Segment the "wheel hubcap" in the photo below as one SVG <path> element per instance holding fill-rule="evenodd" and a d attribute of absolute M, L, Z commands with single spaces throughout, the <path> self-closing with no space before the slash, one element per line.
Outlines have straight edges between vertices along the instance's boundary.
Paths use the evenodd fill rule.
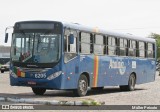
<path fill-rule="evenodd" d="M 132 90 L 134 88 L 135 84 L 135 77 L 133 76 L 132 75 L 130 83 Z"/>
<path fill-rule="evenodd" d="M 87 86 L 87 84 L 85 80 L 80 80 L 79 85 L 80 90 L 82 94 L 86 94 Z"/>

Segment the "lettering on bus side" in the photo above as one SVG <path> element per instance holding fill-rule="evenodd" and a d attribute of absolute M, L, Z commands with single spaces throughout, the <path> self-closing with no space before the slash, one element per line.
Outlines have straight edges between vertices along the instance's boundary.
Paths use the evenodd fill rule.
<path fill-rule="evenodd" d="M 109 67 L 109 69 L 119 69 L 119 71 L 120 75 L 124 75 L 125 71 L 126 71 L 126 67 L 123 61 L 121 60 L 110 60 Z"/>

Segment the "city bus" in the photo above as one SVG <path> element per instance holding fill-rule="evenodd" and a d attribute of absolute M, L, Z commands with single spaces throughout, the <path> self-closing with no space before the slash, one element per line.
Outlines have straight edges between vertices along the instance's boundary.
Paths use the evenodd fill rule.
<path fill-rule="evenodd" d="M 53 21 L 22 21 L 14 23 L 13 30 L 11 45 L 10 60 L 10 86 L 22 86 L 31 87 L 35 95 L 42 95 L 48 90 L 71 90 L 77 96 L 85 96 L 88 90 L 92 89 L 96 89 L 101 90 L 106 86 L 119 86 L 121 91 L 132 91 L 135 89 L 135 85 L 140 84 L 151 82 L 155 81 L 156 61 L 156 42 L 154 39 L 136 36 L 129 34 L 123 34 L 110 31 L 102 29 L 90 27 L 76 23 L 72 23 Z M 8 33 L 6 33 L 5 42 L 7 42 L 8 38 Z"/>

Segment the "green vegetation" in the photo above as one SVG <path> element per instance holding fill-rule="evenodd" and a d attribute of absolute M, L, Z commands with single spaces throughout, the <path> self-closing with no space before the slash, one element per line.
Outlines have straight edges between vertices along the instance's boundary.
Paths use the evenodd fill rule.
<path fill-rule="evenodd" d="M 104 102 L 100 102 L 93 100 L 84 100 L 82 103 L 82 105 L 93 105 L 97 106 L 100 105 L 104 105 L 105 103 Z"/>
<path fill-rule="evenodd" d="M 152 33 L 151 33 L 149 37 L 149 38 L 153 38 L 156 39 L 157 49 L 157 59 L 160 59 L 160 34 Z"/>

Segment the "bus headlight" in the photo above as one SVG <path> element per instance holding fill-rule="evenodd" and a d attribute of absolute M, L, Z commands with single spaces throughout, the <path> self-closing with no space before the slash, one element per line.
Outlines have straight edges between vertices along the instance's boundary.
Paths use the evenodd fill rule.
<path fill-rule="evenodd" d="M 47 77 L 48 80 L 51 80 L 59 76 L 62 72 L 63 71 L 59 71 Z"/>
<path fill-rule="evenodd" d="M 14 73 L 15 72 L 10 71 L 10 75 L 15 78 L 19 77 Z"/>

